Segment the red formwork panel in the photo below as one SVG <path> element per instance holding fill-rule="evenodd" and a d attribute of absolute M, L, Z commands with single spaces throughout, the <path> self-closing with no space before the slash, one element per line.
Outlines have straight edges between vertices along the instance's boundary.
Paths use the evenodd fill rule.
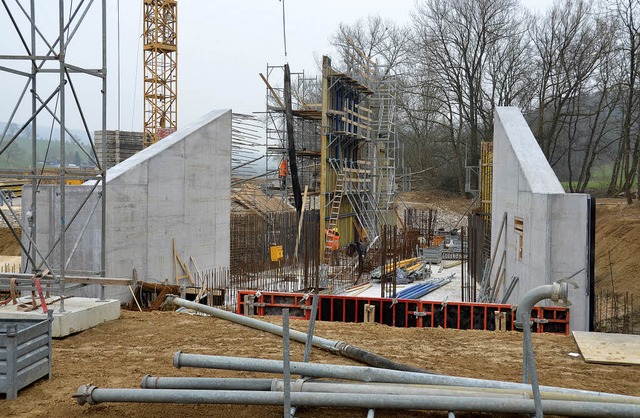
<path fill-rule="evenodd" d="M 252 303 L 254 311 L 252 314 L 260 316 L 271 315 L 281 315 L 281 310 L 288 307 L 291 317 L 310 320 L 310 311 L 312 300 L 308 294 L 303 294 L 280 292 L 260 292 L 253 290 L 244 290 L 238 292 L 238 304 L 237 313 L 244 314 L 244 306 L 245 304 L 244 297 L 248 295 L 253 297 Z"/>
<path fill-rule="evenodd" d="M 371 305 L 375 307 L 374 322 L 397 327 L 412 327 L 431 328 L 436 327 L 472 330 L 496 330 L 495 313 L 502 313 L 506 316 L 505 330 L 515 330 L 515 309 L 514 305 L 482 303 L 426 301 L 418 300 L 328 295 L 319 295 L 317 319 L 324 321 L 351 322 L 364 322 L 364 305 Z M 289 308 L 291 317 L 309 320 L 312 297 L 304 294 L 273 292 L 259 292 L 252 290 L 243 290 L 238 292 L 238 313 L 244 314 L 244 295 L 253 295 L 253 314 L 258 316 L 271 315 L 281 315 L 282 308 Z M 533 330 L 538 333 L 547 332 L 569 335 L 569 310 L 563 307 L 536 307 L 532 310 L 531 317 L 534 322 Z"/>

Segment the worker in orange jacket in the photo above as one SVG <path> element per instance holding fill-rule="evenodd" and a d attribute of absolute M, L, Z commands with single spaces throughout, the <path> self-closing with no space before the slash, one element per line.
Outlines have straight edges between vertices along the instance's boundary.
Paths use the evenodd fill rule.
<path fill-rule="evenodd" d="M 281 183 L 281 190 L 285 190 L 286 188 L 287 165 L 287 160 L 283 158 L 279 166 L 279 175 Z"/>

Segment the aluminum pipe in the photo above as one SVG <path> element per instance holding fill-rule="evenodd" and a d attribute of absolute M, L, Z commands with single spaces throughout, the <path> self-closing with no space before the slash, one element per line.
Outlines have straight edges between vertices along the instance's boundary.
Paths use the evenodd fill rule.
<path fill-rule="evenodd" d="M 561 299 L 564 301 L 568 300 L 568 282 L 555 282 L 550 285 L 545 285 L 537 287 L 529 291 L 523 298 L 517 308 L 515 325 L 523 328 L 523 383 L 531 382 L 531 386 L 536 408 L 536 418 L 542 418 L 543 414 L 539 384 L 535 363 L 535 358 L 531 334 L 531 311 L 536 303 L 545 299 L 550 299 L 555 302 Z"/>
<path fill-rule="evenodd" d="M 301 392 L 348 393 L 381 394 L 398 394 L 432 396 L 495 397 L 518 399 L 532 399 L 531 390 L 518 390 L 464 387 L 456 386 L 423 385 L 379 383 L 348 383 L 336 381 L 300 380 L 292 382 L 291 390 Z M 586 402 L 621 403 L 640 405 L 640 397 L 626 397 L 622 398 L 582 394 L 578 394 L 551 392 L 542 392 L 542 399 Z M 271 387 L 272 391 L 282 391 L 282 380 L 274 379 Z"/>
<path fill-rule="evenodd" d="M 311 363 L 291 362 L 291 372 L 295 374 L 311 377 L 322 377 L 367 382 L 411 384 L 476 387 L 484 388 L 511 389 L 527 391 L 531 389 L 530 385 L 518 383 L 440 375 L 425 374 L 381 369 L 369 367 Z M 185 367 L 192 367 L 272 373 L 283 373 L 283 361 L 274 360 L 221 356 L 210 356 L 177 352 L 174 356 L 174 366 L 178 368 Z M 544 386 L 540 386 L 542 390 L 552 392 L 586 394 L 594 396 L 606 396 L 627 399 L 631 402 L 639 402 L 637 397 L 581 390 Z"/>
<path fill-rule="evenodd" d="M 312 345 L 375 367 L 397 370 L 409 371 L 419 373 L 429 373 L 429 372 L 419 368 L 395 362 L 386 358 L 341 341 L 337 341 L 326 339 L 322 337 L 312 336 Z M 165 298 L 168 304 L 183 307 L 205 313 L 220 319 L 226 320 L 252 328 L 271 333 L 279 336 L 283 336 L 283 329 L 280 325 L 273 324 L 219 309 L 186 300 L 173 295 L 169 295 Z M 296 330 L 290 330 L 290 339 L 305 344 L 307 339 L 307 334 Z"/>
<path fill-rule="evenodd" d="M 176 377 L 157 377 L 148 374 L 143 377 L 141 382 L 140 387 L 144 389 L 198 389 L 221 390 L 243 390 L 270 391 L 273 384 L 273 379 L 237 378 L 206 378 Z"/>
<path fill-rule="evenodd" d="M 406 395 L 364 394 L 326 393 L 291 393 L 291 405 L 302 406 L 376 409 L 417 409 L 451 411 L 531 414 L 535 411 L 533 401 L 529 400 L 468 398 L 464 397 L 418 396 Z M 80 405 L 88 404 L 93 405 L 104 402 L 169 403 L 192 404 L 200 404 L 283 405 L 284 397 L 283 393 L 247 391 L 174 390 L 166 389 L 105 389 L 82 385 L 74 396 Z M 573 402 L 569 401 L 544 401 L 543 406 L 545 413 L 556 415 L 565 415 L 587 417 L 637 417 L 640 413 L 640 406 L 633 405 Z"/>
<path fill-rule="evenodd" d="M 516 325 L 523 326 L 527 324 L 531 324 L 531 311 L 536 303 L 546 299 L 550 299 L 555 302 L 559 300 L 568 301 L 568 282 L 555 282 L 552 284 L 539 286 L 529 291 L 520 302 L 516 311 Z"/>
<path fill-rule="evenodd" d="M 432 388 L 424 386 L 389 384 L 354 384 L 332 381 L 308 381 L 303 379 L 299 379 L 291 383 L 291 392 L 332 393 L 373 394 L 402 395 L 431 396 L 448 396 L 481 397 L 487 398 L 491 397 L 502 398 L 528 399 L 527 393 L 523 392 L 518 393 L 481 391 L 479 387 L 477 391 L 467 390 L 458 390 L 454 387 L 438 388 Z M 279 392 L 283 391 L 283 381 L 279 379 L 274 379 L 271 388 L 272 391 Z"/>

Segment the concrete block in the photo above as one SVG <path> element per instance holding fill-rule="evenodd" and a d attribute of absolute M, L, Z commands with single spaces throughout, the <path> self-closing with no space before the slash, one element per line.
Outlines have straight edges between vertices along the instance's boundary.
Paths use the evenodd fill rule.
<path fill-rule="evenodd" d="M 65 312 L 59 312 L 59 302 L 50 305 L 50 309 L 54 310 L 52 325 L 52 336 L 55 338 L 60 338 L 92 328 L 102 323 L 118 319 L 120 316 L 120 301 L 114 299 L 103 301 L 92 298 L 73 297 L 65 300 Z M 44 319 L 48 316 L 40 309 L 30 312 L 21 312 L 16 309 L 17 305 L 9 305 L 0 307 L 0 317 L 8 319 Z"/>

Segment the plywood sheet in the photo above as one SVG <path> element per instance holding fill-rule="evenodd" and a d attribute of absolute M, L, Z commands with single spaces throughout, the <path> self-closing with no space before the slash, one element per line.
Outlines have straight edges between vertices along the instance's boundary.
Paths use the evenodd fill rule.
<path fill-rule="evenodd" d="M 640 365 L 640 335 L 635 335 L 604 333 L 573 331 L 574 338 L 577 343 L 581 353 L 586 362 L 593 363 L 616 364 L 627 364 Z"/>

